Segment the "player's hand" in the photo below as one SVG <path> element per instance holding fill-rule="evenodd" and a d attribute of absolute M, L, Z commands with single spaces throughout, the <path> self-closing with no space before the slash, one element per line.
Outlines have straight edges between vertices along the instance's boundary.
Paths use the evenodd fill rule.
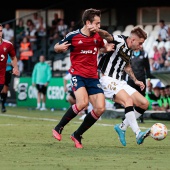
<path fill-rule="evenodd" d="M 19 69 L 14 67 L 13 69 L 13 73 L 11 73 L 17 76 L 21 75 L 20 74 L 19 70 L 17 70 Z"/>
<path fill-rule="evenodd" d="M 107 52 L 112 51 L 116 50 L 114 49 L 115 45 L 116 44 L 111 43 L 107 43 L 106 42 L 105 47 L 107 51 Z"/>
<path fill-rule="evenodd" d="M 72 44 L 68 43 L 68 41 L 65 42 L 60 45 L 61 50 L 64 52 L 68 50 L 68 47 Z"/>
<path fill-rule="evenodd" d="M 66 52 L 68 49 L 68 48 L 71 44 L 69 42 L 69 45 L 67 40 L 66 42 L 65 42 L 61 44 L 57 43 L 54 47 L 54 51 L 58 53 Z"/>
<path fill-rule="evenodd" d="M 45 87 L 49 86 L 48 85 L 48 83 L 44 84 Z"/>
<path fill-rule="evenodd" d="M 145 86 L 143 82 L 141 81 L 136 80 L 135 83 L 135 84 L 139 86 L 141 90 L 144 90 Z"/>
<path fill-rule="evenodd" d="M 87 27 L 89 30 L 89 31 L 95 33 L 93 32 L 98 32 L 99 30 L 99 28 L 91 24 L 88 24 Z"/>

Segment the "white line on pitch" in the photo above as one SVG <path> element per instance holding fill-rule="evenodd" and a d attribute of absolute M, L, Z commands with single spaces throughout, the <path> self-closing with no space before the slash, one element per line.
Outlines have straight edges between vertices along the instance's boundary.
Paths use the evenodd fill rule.
<path fill-rule="evenodd" d="M 23 119 L 27 119 L 38 120 L 49 121 L 53 122 L 60 121 L 56 119 L 42 118 L 30 117 L 24 116 L 14 115 L 4 114 L 0 114 L 0 116 L 7 117 L 11 117 Z M 115 124 L 110 125 L 112 124 L 105 124 L 99 123 L 95 123 L 96 125 L 103 126 L 112 126 Z M 77 123 L 79 124 L 82 122 L 78 121 L 73 121 L 73 123 Z M 148 127 L 139 127 L 142 129 L 148 129 Z M 6 124 L 10 126 L 11 125 L 13 124 Z M 169 129 L 168 131 L 170 131 Z"/>

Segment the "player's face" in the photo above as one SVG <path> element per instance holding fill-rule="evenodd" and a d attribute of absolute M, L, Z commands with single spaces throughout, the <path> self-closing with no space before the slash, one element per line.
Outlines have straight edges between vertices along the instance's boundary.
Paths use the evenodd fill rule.
<path fill-rule="evenodd" d="M 45 61 L 45 57 L 44 56 L 40 56 L 40 62 L 44 62 Z"/>
<path fill-rule="evenodd" d="M 132 44 L 131 49 L 134 50 L 142 50 L 143 48 L 144 39 L 142 38 L 140 38 L 136 36 L 132 39 Z"/>
<path fill-rule="evenodd" d="M 91 26 L 90 32 L 92 33 L 96 33 L 97 31 L 100 27 L 100 22 L 101 24 L 100 17 L 96 16 L 95 15 L 93 22 L 90 23 L 89 21 L 89 23 L 90 27 L 87 28 L 90 28 Z"/>

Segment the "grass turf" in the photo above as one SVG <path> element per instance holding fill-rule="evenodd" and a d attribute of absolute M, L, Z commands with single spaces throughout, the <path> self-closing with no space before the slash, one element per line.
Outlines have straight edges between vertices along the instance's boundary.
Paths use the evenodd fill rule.
<path fill-rule="evenodd" d="M 82 142 L 84 147 L 83 149 L 76 149 L 73 142 L 70 138 L 70 134 L 76 130 L 82 121 L 80 121 L 78 116 L 69 123 L 64 129 L 62 135 L 62 141 L 58 141 L 52 137 L 52 130 L 61 118 L 64 113 L 63 111 L 41 111 L 24 108 L 14 107 L 7 107 L 7 112 L 4 114 L 0 114 L 0 164 L 1 170 L 97 170 L 141 170 L 166 170 L 170 169 L 169 165 L 170 149 L 170 138 L 169 134 L 163 141 L 156 141 L 150 137 L 147 138 L 142 145 L 137 145 L 136 142 L 135 136 L 130 128 L 127 130 L 126 134 L 127 146 L 125 147 L 120 144 L 117 134 L 113 129 L 113 125 L 121 122 L 121 119 L 103 119 L 98 121 L 94 126 L 84 133 Z M 154 123 L 159 122 L 164 123 L 170 130 L 170 125 L 168 121 L 149 120 L 145 120 L 145 124 L 139 124 L 142 131 L 152 126 Z"/>

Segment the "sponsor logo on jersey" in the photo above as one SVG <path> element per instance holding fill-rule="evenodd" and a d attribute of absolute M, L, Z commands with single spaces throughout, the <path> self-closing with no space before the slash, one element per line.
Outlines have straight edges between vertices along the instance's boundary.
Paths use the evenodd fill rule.
<path fill-rule="evenodd" d="M 92 54 L 94 52 L 91 50 L 81 50 L 81 52 L 79 53 L 84 54 Z"/>

